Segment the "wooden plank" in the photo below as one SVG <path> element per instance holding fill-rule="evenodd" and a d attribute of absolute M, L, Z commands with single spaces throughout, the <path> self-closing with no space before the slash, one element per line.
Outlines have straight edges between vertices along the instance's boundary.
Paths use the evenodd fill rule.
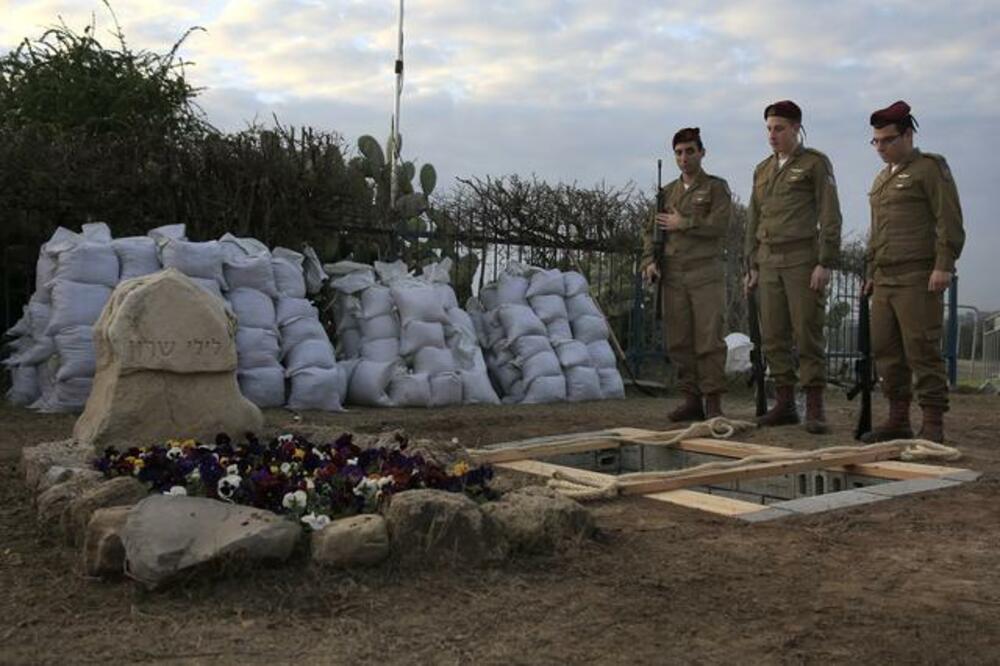
<path fill-rule="evenodd" d="M 621 486 L 621 494 L 648 494 L 661 491 L 672 490 L 694 486 L 714 484 L 737 480 L 743 480 L 796 473 L 809 470 L 823 469 L 835 465 L 843 465 L 873 462 L 891 458 L 898 454 L 898 448 L 893 446 L 871 448 L 863 452 L 855 452 L 835 454 L 820 454 L 817 458 L 801 461 L 784 461 L 746 465 L 720 470 L 708 470 L 661 479 L 642 481 L 622 481 Z"/>
<path fill-rule="evenodd" d="M 607 449 L 615 449 L 631 443 L 623 440 L 630 440 L 637 436 L 647 436 L 659 434 L 655 431 L 642 430 L 631 428 L 614 429 L 537 438 L 503 443 L 484 448 L 467 450 L 476 463 L 497 463 L 557 456 L 565 454 Z"/>

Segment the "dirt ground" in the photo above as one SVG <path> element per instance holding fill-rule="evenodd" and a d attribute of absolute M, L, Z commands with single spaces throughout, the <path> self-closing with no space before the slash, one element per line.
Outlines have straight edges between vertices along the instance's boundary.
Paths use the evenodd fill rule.
<path fill-rule="evenodd" d="M 411 571 L 392 568 L 347 573 L 316 570 L 303 561 L 146 593 L 127 582 L 98 582 L 81 576 L 77 552 L 40 533 L 15 463 L 22 446 L 68 436 L 74 417 L 42 415 L 0 406 L 0 663 L 315 664 L 376 662 L 393 664 L 704 663 L 999 663 L 1000 647 L 1000 397 L 958 395 L 947 422 L 952 440 L 966 455 L 959 465 L 986 472 L 980 481 L 939 492 L 896 499 L 849 510 L 755 525 L 634 497 L 591 505 L 600 528 L 598 538 L 558 556 L 519 558 L 486 570 Z M 342 415 L 307 415 L 303 422 L 366 432 L 401 427 L 417 437 L 457 438 L 467 447 L 549 434 L 627 426 L 671 430 L 664 414 L 675 400 L 636 397 L 623 401 L 570 405 L 418 410 L 358 410 Z M 829 412 L 836 434 L 812 439 L 797 427 L 756 432 L 746 440 L 801 448 L 851 443 L 855 406 L 837 397 Z M 750 419 L 751 401 L 733 398 L 730 415 Z M 269 426 L 293 426 L 290 412 L 268 412 Z"/>

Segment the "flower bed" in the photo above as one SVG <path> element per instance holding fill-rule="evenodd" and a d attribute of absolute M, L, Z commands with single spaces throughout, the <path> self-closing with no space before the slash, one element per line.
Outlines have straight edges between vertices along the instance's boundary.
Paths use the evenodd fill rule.
<path fill-rule="evenodd" d="M 332 443 L 315 444 L 298 435 L 284 434 L 265 444 L 251 434 L 238 443 L 222 433 L 211 446 L 191 440 L 171 440 L 163 445 L 131 448 L 123 452 L 111 447 L 93 465 L 108 477 L 132 476 L 149 485 L 151 492 L 172 495 L 197 495 L 261 508 L 299 520 L 313 529 L 319 529 L 335 518 L 376 511 L 388 495 L 410 489 L 425 488 L 464 493 L 474 498 L 489 498 L 488 483 L 494 473 L 490 466 L 471 467 L 463 461 L 444 467 L 428 460 L 419 454 L 408 455 L 406 441 L 393 448 L 383 446 L 364 449 L 353 443 L 351 434 L 345 433 Z"/>

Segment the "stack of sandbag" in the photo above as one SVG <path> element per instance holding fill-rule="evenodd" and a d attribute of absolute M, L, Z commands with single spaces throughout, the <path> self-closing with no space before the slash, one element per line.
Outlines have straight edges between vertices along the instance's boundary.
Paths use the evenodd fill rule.
<path fill-rule="evenodd" d="M 624 397 L 624 388 L 609 341 L 610 332 L 606 321 L 590 294 L 586 279 L 577 272 L 562 273 L 558 268 L 549 270 L 512 263 L 501 274 L 498 280 L 482 289 L 478 299 L 471 299 L 468 308 L 473 317 L 480 343 L 486 351 L 486 362 L 493 380 L 508 403 L 548 402 L 565 400 L 578 401 Z"/>
<path fill-rule="evenodd" d="M 305 255 L 283 247 L 274 250 L 270 257 L 277 297 L 275 315 L 280 343 L 280 354 L 288 384 L 287 406 L 293 409 L 313 409 L 327 411 L 342 411 L 347 389 L 347 376 L 343 368 L 338 364 L 334 348 L 320 320 L 318 310 L 306 296 L 319 290 L 325 277 L 317 257 L 309 249 Z"/>
<path fill-rule="evenodd" d="M 471 299 L 467 305 L 485 353 L 485 361 L 491 376 L 498 387 L 505 403 L 543 403 L 567 400 L 566 380 L 559 359 L 550 340 L 550 327 L 536 313 L 528 300 L 531 268 L 513 262 L 501 274 L 498 280 L 483 288 L 478 299 Z M 552 317 L 552 333 L 561 335 L 558 317 Z"/>
<path fill-rule="evenodd" d="M 31 407 L 46 412 L 72 411 L 82 408 L 89 396 L 96 364 L 92 328 L 118 282 L 120 269 L 117 254 L 112 246 L 110 230 L 104 223 L 84 224 L 80 234 L 61 229 L 45 244 L 42 253 L 50 264 L 39 273 L 43 280 L 48 276 L 44 273 L 51 269 L 51 276 L 34 295 L 51 303 L 51 315 L 44 334 L 54 339 L 55 355 L 45 363 L 53 373 L 43 371 L 39 376 L 42 382 L 40 396 Z"/>
<path fill-rule="evenodd" d="M 565 304 L 574 341 L 585 345 L 599 377 L 600 390 L 604 399 L 625 398 L 624 384 L 617 366 L 615 354 L 609 342 L 610 330 L 606 319 L 589 292 L 589 286 L 584 276 L 577 272 L 568 272 L 563 275 L 566 299 Z"/>
<path fill-rule="evenodd" d="M 422 276 L 412 276 L 403 262 L 388 263 L 376 262 L 374 267 L 350 262 L 340 262 L 329 267 L 335 292 L 333 307 L 339 347 L 346 364 L 351 364 L 348 398 L 354 404 L 375 406 L 426 407 L 474 403 L 497 404 L 499 400 L 489 381 L 471 320 L 459 307 L 449 280 L 450 260 L 425 266 Z"/>

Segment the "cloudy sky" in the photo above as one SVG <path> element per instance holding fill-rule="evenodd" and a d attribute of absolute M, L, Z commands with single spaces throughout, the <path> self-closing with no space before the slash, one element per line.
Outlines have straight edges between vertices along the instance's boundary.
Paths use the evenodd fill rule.
<path fill-rule="evenodd" d="M 699 125 L 708 148 L 707 169 L 728 179 L 735 194 L 747 200 L 753 166 L 768 153 L 761 112 L 767 102 L 792 97 L 804 108 L 807 143 L 829 154 L 836 170 L 847 233 L 864 234 L 868 221 L 866 192 L 881 163 L 869 145 L 869 112 L 901 98 L 909 101 L 920 124 L 918 145 L 947 157 L 960 188 L 969 242 L 959 264 L 962 304 L 1000 310 L 1000 270 L 995 254 L 1000 246 L 996 209 L 1000 152 L 1000 7 L 996 0 L 775 1 L 513 0 L 502 1 L 408 0 L 406 6 L 406 80 L 401 117 L 405 157 L 437 166 L 440 189 L 458 176 L 516 173 L 581 184 L 634 182 L 651 190 L 657 157 L 669 158 L 664 144 L 679 126 Z M 195 63 L 186 73 L 195 84 L 206 88 L 200 101 L 211 122 L 223 130 L 241 129 L 253 118 L 338 131 L 351 140 L 364 133 L 387 136 L 391 112 L 398 1 L 387 0 L 116 0 L 113 5 L 132 47 L 164 51 L 191 25 L 205 27 L 186 42 L 181 55 Z M 60 17 L 78 29 L 96 15 L 99 38 L 107 35 L 112 21 L 98 0 L 1 0 L 0 52 L 14 47 L 24 36 L 37 36 Z"/>

